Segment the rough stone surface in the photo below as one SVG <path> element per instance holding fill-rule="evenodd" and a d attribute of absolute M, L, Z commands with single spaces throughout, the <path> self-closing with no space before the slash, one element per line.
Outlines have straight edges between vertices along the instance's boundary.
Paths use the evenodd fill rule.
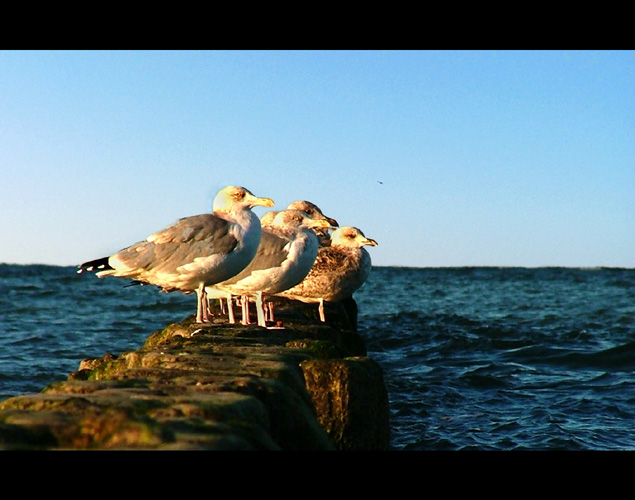
<path fill-rule="evenodd" d="M 276 316 L 284 328 L 267 329 L 256 326 L 228 325 L 225 318 L 217 316 L 213 324 L 201 327 L 188 318 L 152 334 L 138 350 L 86 360 L 65 380 L 50 385 L 39 393 L 13 397 L 0 402 L 0 449 L 69 449 L 237 450 L 388 450 L 388 405 L 381 369 L 366 353 L 363 340 L 356 332 L 357 305 L 351 300 L 327 306 L 327 323 L 318 322 L 316 307 L 288 301 L 277 303 Z"/>
<path fill-rule="evenodd" d="M 389 433 L 387 424 L 389 416 L 388 400 L 381 369 L 378 364 L 368 357 L 353 357 L 342 359 L 307 360 L 301 363 L 306 381 L 306 385 L 316 409 L 319 421 L 340 450 L 368 450 L 387 449 L 389 445 Z"/>

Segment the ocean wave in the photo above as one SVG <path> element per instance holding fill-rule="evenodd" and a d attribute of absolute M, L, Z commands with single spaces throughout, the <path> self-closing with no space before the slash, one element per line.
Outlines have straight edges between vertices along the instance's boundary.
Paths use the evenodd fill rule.
<path fill-rule="evenodd" d="M 635 342 L 630 342 L 622 345 L 597 351 L 584 351 L 538 345 L 532 345 L 512 350 L 507 353 L 505 357 L 521 363 L 544 364 L 574 368 L 590 368 L 614 371 L 631 371 L 635 369 Z"/>

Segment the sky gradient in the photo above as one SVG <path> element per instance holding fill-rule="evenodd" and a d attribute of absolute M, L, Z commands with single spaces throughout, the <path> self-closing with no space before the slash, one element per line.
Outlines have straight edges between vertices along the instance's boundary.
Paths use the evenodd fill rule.
<path fill-rule="evenodd" d="M 508 266 L 635 267 L 635 51 L 0 51 L 0 263 L 72 265 L 109 255 L 184 217 L 210 211 L 214 194 L 227 184 L 245 186 L 258 196 L 272 197 L 278 210 L 298 199 L 311 200 L 342 225 L 354 225 L 380 244 L 368 250 L 376 266 Z"/>

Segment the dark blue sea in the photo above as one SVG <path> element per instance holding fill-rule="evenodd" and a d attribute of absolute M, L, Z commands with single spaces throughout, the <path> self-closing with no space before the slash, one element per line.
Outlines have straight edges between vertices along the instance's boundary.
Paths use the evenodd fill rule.
<path fill-rule="evenodd" d="M 602 268 L 411 268 L 375 267 L 368 281 L 355 295 L 359 309 L 359 331 L 366 340 L 369 355 L 382 366 L 389 397 L 391 421 L 391 448 L 399 450 L 635 450 L 635 269 Z M 115 278 L 98 279 L 92 275 L 76 275 L 76 268 L 37 265 L 25 266 L 0 264 L 0 400 L 23 393 L 36 393 L 52 382 L 65 380 L 83 359 L 138 349 L 151 333 L 194 313 L 195 297 L 160 293 L 153 287 L 125 287 L 126 281 Z"/>

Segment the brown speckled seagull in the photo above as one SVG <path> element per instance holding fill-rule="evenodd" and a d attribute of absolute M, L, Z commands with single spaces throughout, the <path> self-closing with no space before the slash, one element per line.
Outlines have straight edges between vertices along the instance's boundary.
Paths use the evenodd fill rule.
<path fill-rule="evenodd" d="M 203 214 L 182 218 L 176 223 L 149 236 L 145 239 L 110 256 L 81 264 L 77 273 L 94 270 L 99 278 L 110 276 L 129 278 L 138 283 L 155 285 L 166 291 L 197 292 L 197 309 L 196 322 L 201 323 L 209 321 L 205 287 L 224 281 L 239 273 L 251 262 L 258 248 L 261 235 L 261 225 L 258 217 L 250 210 L 255 206 L 274 206 L 272 199 L 256 197 L 248 190 L 242 187 L 228 186 L 218 192 L 213 203 L 213 214 Z"/>
<path fill-rule="evenodd" d="M 321 321 L 325 322 L 324 302 L 338 302 L 352 296 L 353 292 L 361 287 L 369 275 L 372 265 L 370 256 L 364 245 L 377 246 L 377 241 L 365 237 L 362 231 L 352 226 L 343 226 L 333 231 L 330 246 L 320 248 L 316 259 L 311 270 L 301 283 L 292 288 L 277 294 L 279 296 L 308 303 L 319 303 L 319 312 Z"/>

